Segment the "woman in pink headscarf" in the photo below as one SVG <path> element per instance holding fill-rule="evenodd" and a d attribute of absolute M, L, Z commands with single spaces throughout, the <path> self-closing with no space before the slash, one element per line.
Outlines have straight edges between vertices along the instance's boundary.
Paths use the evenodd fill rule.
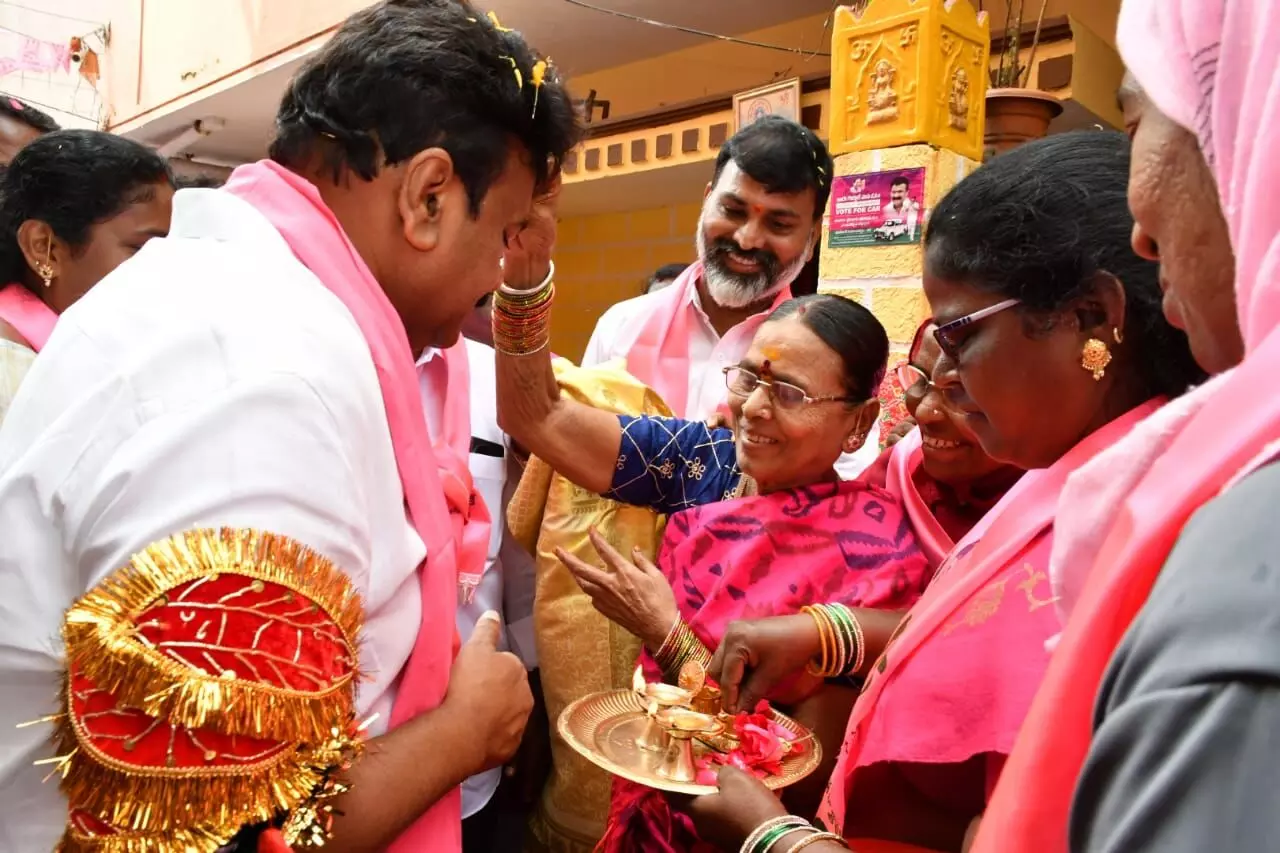
<path fill-rule="evenodd" d="M 1280 362 L 1280 164 L 1273 151 L 1280 132 L 1280 5 L 1270 0 L 1124 0 L 1118 40 L 1131 76 L 1120 96 L 1135 147 L 1129 194 L 1136 221 L 1134 249 L 1161 262 L 1166 316 L 1186 330 L 1199 363 L 1219 376 L 1160 412 L 1070 484 L 1059 521 L 1065 530 L 1053 559 L 1070 621 L 984 821 L 976 849 L 984 853 L 1245 851 L 1273 850 L 1280 830 L 1274 795 L 1280 787 L 1280 678 L 1276 515 L 1280 482 L 1280 397 L 1275 391 Z M 1106 524 L 1068 499 L 1088 492 L 1092 503 L 1113 505 Z M 1235 254 L 1234 289 L 1229 278 L 1231 248 Z"/>

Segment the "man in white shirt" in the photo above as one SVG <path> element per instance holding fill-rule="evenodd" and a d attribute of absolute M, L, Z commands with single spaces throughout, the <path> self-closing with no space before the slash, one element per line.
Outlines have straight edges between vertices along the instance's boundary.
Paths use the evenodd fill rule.
<path fill-rule="evenodd" d="M 905 226 L 910 238 L 914 240 L 918 224 L 920 209 L 919 203 L 909 197 L 910 181 L 905 176 L 898 176 L 891 181 L 890 192 L 890 201 L 883 209 L 884 222 L 886 226 L 893 224 Z"/>
<path fill-rule="evenodd" d="M 0 428 L 0 674 L 6 697 L 0 735 L 0 852 L 25 853 L 132 829 L 136 842 L 158 851 L 217 846 L 313 807 L 335 806 L 329 850 L 458 851 L 461 831 L 457 786 L 470 775 L 503 765 L 518 745 L 531 702 L 523 665 L 497 648 L 499 625 L 486 615 L 452 664 L 455 599 L 468 551 L 466 498 L 442 472 L 406 470 L 403 459 L 434 460 L 414 379 L 414 353 L 451 346 L 474 303 L 498 285 L 504 240 L 521 229 L 537 189 L 576 140 L 571 100 L 553 73 L 532 88 L 533 55 L 518 37 L 457 0 L 377 4 L 354 15 L 298 74 L 282 102 L 271 160 L 241 168 L 224 189 L 179 192 L 169 238 L 153 241 L 63 316 Z M 355 670 L 366 674 L 352 709 L 371 739 L 349 767 L 323 741 L 345 742 L 355 724 L 320 725 L 347 706 Z M 62 744 L 59 787 L 31 762 L 50 757 L 48 726 L 13 727 L 54 713 Z M 97 657 L 82 642 L 61 644 L 58 636 L 106 643 Z M 246 611 L 262 624 L 245 630 Z"/>
<path fill-rule="evenodd" d="M 821 220 L 829 196 L 833 164 L 825 144 L 806 127 L 775 115 L 761 119 L 735 134 L 719 151 L 713 179 L 706 189 L 696 237 L 698 260 L 670 287 L 613 305 L 599 320 L 581 361 L 584 367 L 622 358 L 630 373 L 657 391 L 680 418 L 708 420 L 725 408 L 724 368 L 737 365 L 766 314 L 790 296 L 790 285 L 812 256 L 821 237 Z M 843 477 L 853 477 L 877 457 L 876 441 L 870 441 L 856 454 L 845 454 L 837 468 Z"/>

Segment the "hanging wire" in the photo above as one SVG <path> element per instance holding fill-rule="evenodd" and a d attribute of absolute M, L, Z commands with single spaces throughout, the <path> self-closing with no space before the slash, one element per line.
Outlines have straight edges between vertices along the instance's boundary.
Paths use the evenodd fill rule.
<path fill-rule="evenodd" d="M 103 22 L 91 20 L 49 11 L 42 9 L 28 6 L 8 0 L 0 0 L 0 6 L 8 7 L 43 15 L 50 17 L 78 23 L 87 24 L 93 27 L 99 27 L 104 26 Z"/>
<path fill-rule="evenodd" d="M 799 48 L 762 42 L 720 34 L 685 26 L 663 22 L 616 10 L 595 6 L 582 0 L 563 0 L 563 2 L 592 11 L 652 26 L 731 43 L 807 56 L 831 56 L 829 52 L 812 52 Z"/>
<path fill-rule="evenodd" d="M 39 101 L 23 93 L 11 96 L 22 102 L 41 109 L 63 114 L 99 124 L 101 123 L 101 116 L 88 115 L 63 107 L 57 106 Z M 94 98 L 96 107 L 101 108 L 99 96 L 96 92 Z"/>

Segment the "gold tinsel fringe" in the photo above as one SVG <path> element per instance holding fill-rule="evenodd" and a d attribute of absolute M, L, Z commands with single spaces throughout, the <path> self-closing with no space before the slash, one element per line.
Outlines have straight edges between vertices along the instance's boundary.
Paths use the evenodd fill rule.
<path fill-rule="evenodd" d="M 55 737 L 59 756 L 69 756 L 62 765 L 60 787 L 73 809 L 81 810 L 125 832 L 142 835 L 187 832 L 215 837 L 225 843 L 245 826 L 268 821 L 318 797 L 359 750 L 361 744 L 349 734 L 350 720 L 318 745 L 291 745 L 278 755 L 250 765 L 218 765 L 205 768 L 132 767 L 104 755 L 80 737 L 75 722 L 68 718 L 59 723 Z M 184 850 L 180 845 L 163 849 Z"/>
<path fill-rule="evenodd" d="M 84 837 L 68 828 L 55 849 L 55 853 L 214 853 L 230 840 L 201 829 L 191 830 L 181 830 L 164 833 L 135 833 L 96 837 Z"/>
<path fill-rule="evenodd" d="M 225 679 L 195 671 L 136 639 L 134 618 L 161 597 L 181 584 L 217 574 L 231 574 L 283 586 L 322 608 L 343 635 L 354 658 L 363 617 L 361 600 L 346 575 L 325 558 L 290 538 L 261 531 L 226 529 L 188 531 L 152 545 L 135 555 L 128 564 L 80 599 L 66 614 L 62 632 L 68 658 L 95 686 L 110 691 L 121 705 L 138 708 L 151 716 L 191 728 L 286 741 L 320 742 L 336 727 L 344 726 L 352 713 L 355 673 L 322 691 L 304 692 L 239 679 Z"/>

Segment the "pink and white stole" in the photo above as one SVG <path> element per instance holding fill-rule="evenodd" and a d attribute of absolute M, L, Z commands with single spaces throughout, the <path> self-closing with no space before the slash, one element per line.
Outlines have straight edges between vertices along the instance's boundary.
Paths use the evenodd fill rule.
<path fill-rule="evenodd" d="M 947 554 L 953 550 L 955 543 L 940 523 L 917 489 L 913 476 L 923 463 L 922 437 L 919 430 L 915 429 L 902 438 L 893 448 L 889 460 L 885 488 L 899 498 L 905 508 L 910 523 L 919 544 L 931 566 L 940 566 Z"/>
<path fill-rule="evenodd" d="M 55 326 L 58 315 L 36 296 L 19 283 L 12 283 L 0 288 L 0 319 L 12 326 L 37 353 L 43 349 Z"/>
<path fill-rule="evenodd" d="M 403 670 L 390 721 L 393 728 L 443 702 L 456 645 L 455 613 L 458 585 L 482 573 L 489 540 L 489 519 L 482 499 L 476 494 L 467 465 L 469 445 L 468 369 L 466 359 L 457 357 L 457 347 L 445 353 L 449 383 L 444 410 L 445 440 L 433 446 L 424 417 L 414 359 L 402 321 L 313 184 L 273 162 L 263 161 L 237 168 L 224 188 L 257 208 L 279 232 L 302 263 L 348 308 L 368 343 L 378 377 L 409 517 L 427 547 L 428 558 L 420 568 L 422 613 L 414 648 Z M 424 850 L 457 852 L 461 847 L 459 790 L 455 789 L 424 813 L 389 848 L 396 853 Z"/>
<path fill-rule="evenodd" d="M 985 752 L 1009 752 L 1049 661 L 1044 642 L 1058 625 L 1046 573 L 1058 500 L 1068 476 L 1102 451 L 1116 443 L 1164 401 L 1155 400 L 1138 407 L 1091 434 L 1048 469 L 1028 472 L 956 547 L 871 672 L 849 721 L 843 746 L 819 815 L 834 832 L 844 832 L 848 796 L 857 768 L 879 762 L 956 763 Z M 963 681 L 970 687 L 943 688 L 945 702 L 927 701 L 915 691 L 932 690 Z M 1005 596 L 1025 596 L 1027 608 L 1003 606 Z M 983 655 L 966 653 L 962 645 L 983 643 Z M 910 666 L 910 681 L 890 691 Z M 946 654 L 939 653 L 942 644 L 950 646 Z M 989 642 L 998 631 L 999 642 Z"/>
<path fill-rule="evenodd" d="M 697 402 L 688 399 L 689 379 L 694 368 L 689 355 L 690 323 L 695 321 L 697 285 L 705 269 L 700 261 L 689 266 L 673 284 L 659 293 L 653 300 L 651 313 L 626 358 L 628 372 L 658 393 L 677 416 L 690 417 L 689 406 Z M 750 340 L 771 311 L 792 296 L 789 283 L 776 297 L 769 310 L 753 316 L 734 327 L 726 335 Z"/>

